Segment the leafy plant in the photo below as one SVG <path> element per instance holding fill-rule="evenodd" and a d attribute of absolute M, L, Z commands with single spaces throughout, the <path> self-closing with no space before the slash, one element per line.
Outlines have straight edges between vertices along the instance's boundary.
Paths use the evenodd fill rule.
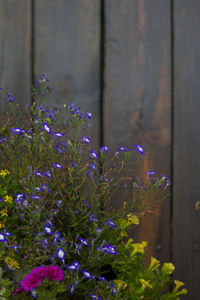
<path fill-rule="evenodd" d="M 92 147 L 92 138 L 86 133 L 92 117 L 88 111 L 83 113 L 72 104 L 61 109 L 45 107 L 41 102 L 51 91 L 46 78 L 42 75 L 37 81 L 38 87 L 33 89 L 33 97 L 35 101 L 31 107 L 31 112 L 27 107 L 24 111 L 16 101 L 9 93 L 4 101 L 9 111 L 0 118 L 0 239 L 2 279 L 2 296 L 13 299 L 73 299 L 178 299 L 179 295 L 186 293 L 186 289 L 178 290 L 183 284 L 179 281 L 175 281 L 175 288 L 169 293 L 167 284 L 171 281 L 170 275 L 175 267 L 170 263 L 165 263 L 161 269 L 157 260 L 153 257 L 148 268 L 144 268 L 144 258 L 147 242 L 137 243 L 128 238 L 127 229 L 139 224 L 139 215 L 166 197 L 170 182 L 169 178 L 154 171 L 146 172 L 146 179 L 143 183 L 138 176 L 132 177 L 126 175 L 130 163 L 134 158 L 136 167 L 144 160 L 144 149 L 138 144 L 132 149 L 120 146 L 113 155 L 107 146 L 101 146 L 98 151 Z M 115 198 L 117 191 L 121 191 L 121 202 L 118 209 L 112 209 L 111 204 Z"/>

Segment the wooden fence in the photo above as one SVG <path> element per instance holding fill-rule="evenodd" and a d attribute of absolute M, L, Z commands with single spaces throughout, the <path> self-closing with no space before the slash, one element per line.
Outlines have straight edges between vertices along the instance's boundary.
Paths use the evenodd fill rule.
<path fill-rule="evenodd" d="M 144 171 L 152 169 L 171 176 L 173 184 L 171 197 L 162 205 L 159 215 L 149 215 L 142 219 L 138 240 L 146 239 L 149 244 L 149 254 L 154 255 L 164 261 L 172 260 L 176 266 L 175 278 L 185 281 L 190 293 L 183 299 L 200 300 L 200 212 L 194 210 L 195 202 L 200 200 L 200 140 L 199 136 L 200 128 L 200 41 L 199 37 L 200 19 L 200 0 L 194 0 L 43 0 L 0 0 L 0 85 L 5 90 L 14 92 L 23 104 L 31 103 L 31 95 L 30 86 L 40 74 L 45 74 L 55 88 L 54 96 L 50 98 L 49 104 L 59 105 L 74 102 L 83 109 L 93 112 L 93 135 L 97 136 L 97 144 L 105 144 L 115 149 L 120 146 L 132 147 L 138 142 L 147 150 Z"/>

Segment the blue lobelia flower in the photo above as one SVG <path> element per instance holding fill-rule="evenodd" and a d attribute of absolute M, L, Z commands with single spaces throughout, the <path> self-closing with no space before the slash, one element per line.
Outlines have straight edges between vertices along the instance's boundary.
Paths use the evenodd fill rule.
<path fill-rule="evenodd" d="M 102 146 L 100 149 L 100 150 L 102 153 L 110 151 L 110 149 L 106 146 Z"/>
<path fill-rule="evenodd" d="M 91 294 L 89 295 L 91 299 L 96 300 L 101 300 L 101 297 L 99 297 L 96 295 Z"/>
<path fill-rule="evenodd" d="M 51 134 L 55 137 L 53 138 L 59 137 L 63 137 L 65 135 L 62 133 L 56 132 Z"/>
<path fill-rule="evenodd" d="M 49 133 L 51 133 L 51 129 L 47 124 L 46 122 L 43 122 L 43 128 L 42 126 L 41 130 L 44 130 L 48 132 Z"/>
<path fill-rule="evenodd" d="M 0 242 L 6 242 L 6 238 L 5 234 L 1 233 L 0 234 Z"/>
<path fill-rule="evenodd" d="M 94 151 L 90 151 L 89 157 L 91 158 L 95 158 L 95 159 L 99 158 L 96 152 Z"/>
<path fill-rule="evenodd" d="M 104 245 L 106 246 L 97 247 L 97 249 L 107 254 L 117 255 L 115 254 L 117 254 L 116 247 L 111 245 Z"/>
<path fill-rule="evenodd" d="M 61 260 L 63 261 L 64 258 L 66 254 L 64 250 L 61 248 L 57 248 L 57 250 L 56 257 Z"/>
<path fill-rule="evenodd" d="M 150 177 L 158 172 L 154 171 L 152 171 L 152 169 L 149 171 L 144 173 L 146 174 Z"/>
<path fill-rule="evenodd" d="M 82 136 L 81 140 L 83 144 L 90 143 L 91 143 L 91 141 L 89 137 L 87 136 L 83 137 Z"/>
<path fill-rule="evenodd" d="M 89 245 L 89 244 L 85 239 L 81 238 L 79 238 L 80 241 L 82 245 L 90 246 Z"/>
<path fill-rule="evenodd" d="M 135 145 L 136 149 L 135 151 L 138 151 L 142 154 L 144 154 L 144 149 L 138 144 Z"/>
<path fill-rule="evenodd" d="M 9 94 L 7 94 L 7 100 L 6 98 L 5 103 L 8 102 L 14 102 L 12 101 L 16 99 L 16 97 L 13 97 Z"/>
<path fill-rule="evenodd" d="M 117 149 L 117 151 L 121 151 L 126 152 L 131 151 L 131 149 L 126 147 L 121 147 Z"/>
<path fill-rule="evenodd" d="M 63 168 L 60 164 L 56 163 L 54 163 L 52 164 L 53 168 L 54 169 L 58 168 L 63 169 Z"/>
<path fill-rule="evenodd" d="M 117 228 L 117 225 L 111 220 L 107 220 L 105 223 L 109 228 L 110 229 Z"/>
<path fill-rule="evenodd" d="M 71 271 L 76 270 L 80 268 L 79 262 L 77 261 L 76 261 L 71 265 L 66 267 L 66 269 L 70 270 Z"/>
<path fill-rule="evenodd" d="M 89 271 L 82 270 L 83 275 L 82 279 L 83 278 L 93 279 L 95 277 L 88 272 Z"/>

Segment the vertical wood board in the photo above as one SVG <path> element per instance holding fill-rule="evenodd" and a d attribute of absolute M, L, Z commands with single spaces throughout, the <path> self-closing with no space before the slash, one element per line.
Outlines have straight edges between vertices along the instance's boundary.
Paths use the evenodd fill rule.
<path fill-rule="evenodd" d="M 35 0 L 35 73 L 37 78 L 41 74 L 45 74 L 50 80 L 50 84 L 54 87 L 55 91 L 52 96 L 48 99 L 48 105 L 53 105 L 59 107 L 74 102 L 76 106 L 81 108 L 82 111 L 87 110 L 93 113 L 92 127 L 90 130 L 91 134 L 97 139 L 99 134 L 99 119 L 100 81 L 99 77 L 100 71 L 100 2 L 96 0 L 75 0 L 71 1 L 61 0 L 53 1 L 55 0 Z"/>
<path fill-rule="evenodd" d="M 186 1 L 188 0 L 178 0 L 174 2 L 174 51 L 175 83 L 174 106 L 174 223 L 173 249 L 176 268 L 175 277 L 185 282 L 189 291 L 188 295 L 183 298 L 196 300 L 199 299 L 200 289 L 199 281 L 200 275 L 200 211 L 194 211 L 195 203 L 200 200 L 200 191 L 199 187 L 200 175 L 200 162 L 199 158 L 200 148 L 200 98 L 200 43 L 199 39 L 200 17 L 200 2 L 196 0 Z"/>
<path fill-rule="evenodd" d="M 105 1 L 106 58 L 105 63 L 105 80 L 104 129 L 105 143 L 114 150 L 118 147 L 125 146 L 134 148 L 136 143 L 140 144 L 145 148 L 146 156 L 144 167 L 140 175 L 143 176 L 145 171 L 152 169 L 157 171 L 166 175 L 170 175 L 170 117 L 171 112 L 170 99 L 171 95 L 170 88 L 170 1 L 159 0 L 147 1 L 141 0 L 133 1 L 129 0 L 123 1 L 118 0 L 114 1 Z M 148 254 L 155 255 L 162 260 L 169 259 L 169 246 L 170 242 L 169 231 L 169 223 L 170 219 L 169 208 L 169 198 L 162 206 L 161 214 L 157 215 L 149 215 L 143 218 L 140 227 L 140 233 L 137 240 L 148 240 L 149 248 Z M 118 202 L 119 197 L 114 201 Z"/>
<path fill-rule="evenodd" d="M 20 0 L 16 1 L 12 0 L 1 0 L 0 3 L 0 85 L 3 89 L 2 93 L 5 96 L 8 92 L 11 93 L 17 97 L 17 101 L 26 105 L 30 105 L 31 101 L 31 63 L 31 0 Z"/>

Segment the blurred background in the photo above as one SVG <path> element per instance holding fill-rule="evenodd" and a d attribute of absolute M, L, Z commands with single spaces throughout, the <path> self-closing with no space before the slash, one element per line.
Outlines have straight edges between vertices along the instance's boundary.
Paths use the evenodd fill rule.
<path fill-rule="evenodd" d="M 95 138 L 97 146 L 106 145 L 113 149 L 123 146 L 134 147 L 137 142 L 145 148 L 145 163 L 141 174 L 152 169 L 169 176 L 172 180 L 171 194 L 160 207 L 159 213 L 142 216 L 140 228 L 133 240 L 148 242 L 148 255 L 155 256 L 162 261 L 172 261 L 176 267 L 174 278 L 184 281 L 189 292 L 183 299 L 200 300 L 200 212 L 196 204 L 200 199 L 200 46 L 200 0 L 40 0 L 0 0 L 0 85 L 5 93 L 12 92 L 24 106 L 32 103 L 31 88 L 37 78 L 42 74 L 49 78 L 50 84 L 54 89 L 53 94 L 49 99 L 47 105 L 62 106 L 73 102 L 83 110 L 91 111 L 93 115 L 93 125 L 90 133 Z"/>

